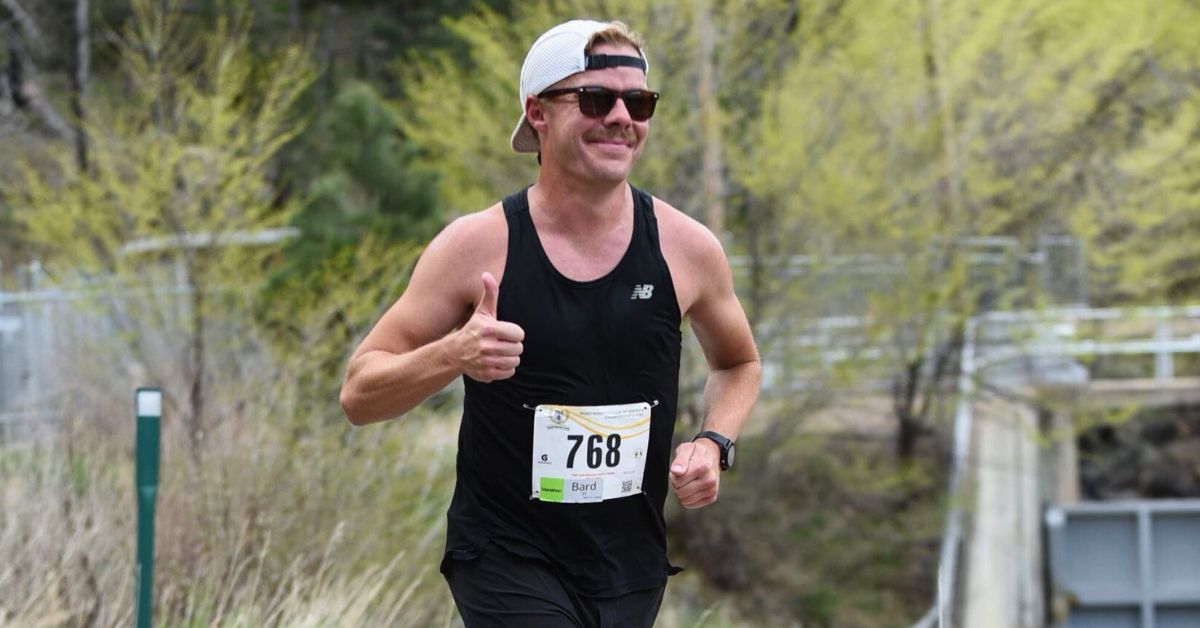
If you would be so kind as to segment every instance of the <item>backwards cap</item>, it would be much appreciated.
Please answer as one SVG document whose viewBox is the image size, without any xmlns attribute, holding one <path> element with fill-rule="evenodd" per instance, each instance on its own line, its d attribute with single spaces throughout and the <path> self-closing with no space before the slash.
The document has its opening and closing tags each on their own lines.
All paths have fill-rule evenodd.
<svg viewBox="0 0 1200 628">
<path fill-rule="evenodd" d="M 574 74 L 588 70 L 624 66 L 638 67 L 648 73 L 648 64 L 644 58 L 619 55 L 588 55 L 586 50 L 593 35 L 611 26 L 611 23 L 583 20 L 573 20 L 558 25 L 545 32 L 534 43 L 527 54 L 522 67 L 520 78 L 520 97 L 521 115 L 511 137 L 512 150 L 519 153 L 535 153 L 541 150 L 536 132 L 528 122 L 524 113 L 525 102 L 530 95 L 535 96 L 554 84 Z"/>
</svg>

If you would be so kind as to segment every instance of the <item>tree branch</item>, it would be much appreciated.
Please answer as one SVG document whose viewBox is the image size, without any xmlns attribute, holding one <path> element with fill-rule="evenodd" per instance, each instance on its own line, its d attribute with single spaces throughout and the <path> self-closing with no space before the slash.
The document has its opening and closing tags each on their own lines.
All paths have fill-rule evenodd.
<svg viewBox="0 0 1200 628">
<path fill-rule="evenodd" d="M 28 13 L 20 5 L 16 0 L 0 0 L 0 6 L 6 8 L 20 26 L 21 30 L 27 41 L 29 41 L 40 48 L 44 45 L 44 37 L 34 21 Z"/>
<path fill-rule="evenodd" d="M 74 15 L 74 28 L 71 82 L 71 108 L 74 119 L 74 135 L 77 165 L 82 173 L 88 171 L 88 140 L 85 128 L 86 116 L 84 101 L 89 79 L 90 66 L 89 17 L 89 0 L 75 0 Z"/>
<path fill-rule="evenodd" d="M 10 54 L 10 66 L 8 71 L 9 87 L 12 91 L 13 100 L 18 107 L 29 111 L 39 117 L 50 131 L 62 138 L 73 138 L 73 132 L 63 118 L 45 97 L 36 80 L 36 69 L 32 60 L 23 47 L 19 36 L 9 26 L 8 35 Z M 15 0 L 0 0 L 0 2 L 12 2 Z"/>
</svg>

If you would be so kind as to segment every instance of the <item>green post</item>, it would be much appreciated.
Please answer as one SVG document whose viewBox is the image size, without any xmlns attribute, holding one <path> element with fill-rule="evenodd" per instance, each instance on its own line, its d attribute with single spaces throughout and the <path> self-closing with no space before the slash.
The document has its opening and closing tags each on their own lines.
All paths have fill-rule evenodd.
<svg viewBox="0 0 1200 628">
<path fill-rule="evenodd" d="M 160 388 L 138 388 L 135 397 L 135 404 L 137 420 L 136 451 L 136 477 L 138 508 L 137 558 L 135 588 L 137 597 L 135 611 L 137 628 L 150 628 L 152 619 L 152 596 L 154 549 L 154 530 L 160 454 L 160 429 L 162 397 Z"/>
</svg>

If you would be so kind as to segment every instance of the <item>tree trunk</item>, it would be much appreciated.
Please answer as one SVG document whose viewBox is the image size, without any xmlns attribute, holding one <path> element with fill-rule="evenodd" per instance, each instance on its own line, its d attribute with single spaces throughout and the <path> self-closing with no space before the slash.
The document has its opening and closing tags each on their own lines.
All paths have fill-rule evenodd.
<svg viewBox="0 0 1200 628">
<path fill-rule="evenodd" d="M 288 5 L 288 21 L 289 31 L 294 41 L 299 41 L 301 34 L 301 19 L 300 0 L 289 0 Z"/>
<path fill-rule="evenodd" d="M 765 312 L 767 297 L 765 258 L 763 238 L 767 212 L 761 201 L 747 190 L 745 197 L 745 203 L 747 219 L 746 228 L 746 240 L 748 264 L 749 291 L 747 313 L 748 321 L 756 337 Z"/>
<path fill-rule="evenodd" d="M 23 102 L 22 89 L 22 71 L 18 56 L 18 52 L 16 39 L 20 36 L 13 27 L 5 25 L 0 25 L 1 30 L 8 44 L 8 64 L 4 71 L 5 75 L 5 84 L 12 102 L 15 107 L 22 109 L 27 105 Z"/>
<path fill-rule="evenodd" d="M 26 111 L 41 120 L 45 126 L 58 137 L 69 138 L 72 134 L 72 130 L 44 96 L 36 79 L 36 70 L 32 59 L 22 43 L 23 37 L 11 27 L 5 29 L 9 46 L 9 56 L 8 79 L 14 104 L 19 108 Z"/>
<path fill-rule="evenodd" d="M 20 29 L 21 34 L 36 47 L 40 48 L 44 42 L 44 38 L 33 19 L 31 17 L 16 0 L 0 0 L 0 5 L 7 9 Z"/>
<path fill-rule="evenodd" d="M 703 2 L 696 8 L 696 27 L 699 43 L 699 78 L 697 87 L 704 146 L 702 156 L 702 168 L 703 204 L 706 225 L 721 239 L 725 229 L 725 188 L 720 113 L 720 107 L 717 96 L 714 61 L 715 35 L 711 17 L 711 2 Z"/>
<path fill-rule="evenodd" d="M 893 391 L 894 412 L 898 420 L 896 451 L 897 458 L 902 462 L 911 460 L 915 453 L 917 441 L 922 429 L 921 417 L 915 411 L 917 393 L 923 364 L 923 360 L 919 358 L 908 362 L 896 382 Z"/>
<path fill-rule="evenodd" d="M 943 38 L 938 35 L 937 30 L 940 26 L 939 0 L 926 0 L 925 6 L 925 66 L 932 114 L 937 116 L 939 148 L 941 153 L 943 167 L 938 186 L 942 225 L 954 225 L 961 216 L 962 202 L 961 166 L 958 154 L 954 109 L 951 100 L 949 80 L 945 72 L 946 55 L 943 44 Z"/>
<path fill-rule="evenodd" d="M 205 303 L 202 287 L 197 279 L 196 267 L 191 259 L 187 263 L 187 285 L 190 290 L 191 306 L 191 323 L 189 331 L 189 374 L 190 378 L 189 401 L 189 415 L 191 420 L 188 429 L 194 459 L 199 462 L 205 430 L 204 411 L 206 390 L 204 386 L 205 366 Z"/>
<path fill-rule="evenodd" d="M 89 0 L 75 0 L 74 11 L 74 53 L 71 57 L 72 61 L 71 84 L 71 106 L 74 119 L 76 159 L 80 172 L 88 172 L 88 139 L 84 128 L 86 120 L 84 100 L 89 78 L 90 55 L 89 24 Z"/>
</svg>

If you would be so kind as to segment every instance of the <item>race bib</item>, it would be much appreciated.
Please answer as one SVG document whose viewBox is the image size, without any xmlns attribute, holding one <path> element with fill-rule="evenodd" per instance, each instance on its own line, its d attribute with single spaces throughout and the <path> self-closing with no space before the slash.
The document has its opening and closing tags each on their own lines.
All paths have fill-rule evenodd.
<svg viewBox="0 0 1200 628">
<path fill-rule="evenodd" d="M 532 498 L 547 502 L 577 503 L 597 502 L 641 493 L 651 422 L 651 404 L 641 403 L 601 406 L 540 405 L 535 408 L 533 427 Z"/>
</svg>

